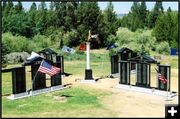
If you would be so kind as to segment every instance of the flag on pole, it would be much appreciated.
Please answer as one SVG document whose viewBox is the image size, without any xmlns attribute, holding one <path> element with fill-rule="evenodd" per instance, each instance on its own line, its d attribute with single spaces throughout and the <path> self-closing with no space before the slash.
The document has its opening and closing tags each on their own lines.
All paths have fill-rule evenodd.
<svg viewBox="0 0 180 119">
<path fill-rule="evenodd" d="M 29 60 L 33 60 L 39 57 L 42 57 L 40 55 L 35 52 L 31 52 L 31 56 L 26 59 Z"/>
<path fill-rule="evenodd" d="M 158 79 L 164 84 L 168 83 L 167 82 L 167 79 L 160 73 L 158 73 Z"/>
<path fill-rule="evenodd" d="M 168 83 L 167 82 L 167 78 L 166 80 L 165 76 L 163 76 L 155 67 L 156 72 L 157 70 L 158 75 L 158 79 L 164 84 Z"/>
<path fill-rule="evenodd" d="M 41 64 L 38 70 L 40 72 L 45 73 L 51 76 L 52 76 L 60 72 L 60 68 L 50 65 L 50 64 L 43 60 L 41 63 Z"/>
<path fill-rule="evenodd" d="M 86 43 L 81 43 L 83 44 L 80 44 L 79 50 L 86 50 Z"/>
</svg>

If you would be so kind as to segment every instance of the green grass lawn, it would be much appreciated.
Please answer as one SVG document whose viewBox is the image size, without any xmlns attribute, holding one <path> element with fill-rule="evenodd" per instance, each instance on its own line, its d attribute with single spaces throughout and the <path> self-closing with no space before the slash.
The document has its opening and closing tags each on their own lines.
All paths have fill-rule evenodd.
<svg viewBox="0 0 180 119">
<path fill-rule="evenodd" d="M 105 108 L 103 106 L 99 100 L 99 98 L 101 98 L 107 95 L 111 94 L 107 92 L 99 92 L 95 90 L 79 87 L 73 87 L 68 89 L 53 92 L 46 94 L 42 94 L 37 96 L 29 97 L 23 99 L 15 100 L 9 100 L 4 97 L 2 99 L 2 113 L 3 111 L 2 116 L 5 117 L 91 117 L 116 116 L 116 114 Z M 61 96 L 64 95 L 69 96 L 63 102 L 62 100 L 54 99 L 54 97 Z"/>
</svg>

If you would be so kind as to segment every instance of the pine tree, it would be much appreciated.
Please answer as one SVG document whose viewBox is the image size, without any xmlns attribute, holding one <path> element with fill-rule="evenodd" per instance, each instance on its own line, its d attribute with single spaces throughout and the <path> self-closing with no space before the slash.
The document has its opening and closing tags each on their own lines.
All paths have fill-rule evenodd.
<svg viewBox="0 0 180 119">
<path fill-rule="evenodd" d="M 37 6 L 35 2 L 33 2 L 30 8 L 30 11 L 37 10 Z"/>
<path fill-rule="evenodd" d="M 103 14 L 104 15 L 104 19 L 106 30 L 108 35 L 112 35 L 111 34 L 115 35 L 117 28 L 117 16 L 115 12 L 114 11 L 113 5 L 112 2 L 109 2 L 106 9 L 105 10 Z"/>
<path fill-rule="evenodd" d="M 18 13 L 23 11 L 23 7 L 21 1 L 18 1 L 17 5 L 15 5 L 15 11 L 18 12 Z"/>
<path fill-rule="evenodd" d="M 2 8 L 3 12 L 7 6 L 7 2 L 5 1 L 3 1 Z"/>
<path fill-rule="evenodd" d="M 30 24 L 32 31 L 32 35 L 33 37 L 36 33 L 37 35 L 36 26 L 37 22 L 36 17 L 38 11 L 37 10 L 37 6 L 35 2 L 33 2 L 31 6 L 29 12 L 28 10 L 28 15 Z"/>
<path fill-rule="evenodd" d="M 168 7 L 167 12 L 167 13 L 171 13 L 172 12 L 171 7 Z"/>
<path fill-rule="evenodd" d="M 130 21 L 130 28 L 132 31 L 136 31 L 138 28 L 142 28 L 143 25 L 141 25 L 142 23 L 141 24 L 141 19 L 140 15 L 141 17 L 140 10 L 141 6 L 138 2 L 134 2 L 131 8 L 130 15 L 129 14 L 130 19 L 129 17 Z"/>
<path fill-rule="evenodd" d="M 177 28 L 178 24 L 177 20 L 178 21 L 177 13 L 173 12 L 172 13 L 169 9 L 169 11 L 167 11 L 167 13 L 162 14 L 158 17 L 155 27 L 153 31 L 153 33 L 155 36 L 158 42 L 166 41 L 167 42 L 171 45 L 169 46 L 177 47 L 177 43 L 178 45 L 177 40 L 178 42 L 177 38 L 178 40 L 177 33 L 178 29 Z"/>
<path fill-rule="evenodd" d="M 87 39 L 89 29 L 90 30 L 91 30 L 92 35 L 93 34 L 99 34 L 100 15 L 101 15 L 100 9 L 97 3 L 98 2 L 81 2 L 78 8 L 78 24 L 77 31 L 79 34 L 80 42 L 86 41 Z M 97 45 L 94 44 L 95 48 Z M 102 38 L 101 40 L 103 40 Z"/>
<path fill-rule="evenodd" d="M 36 24 L 36 31 L 41 34 L 45 34 L 44 33 L 47 28 L 47 10 L 46 3 L 45 2 L 41 2 L 39 6 L 38 7 L 38 12 L 37 16 L 38 14 L 38 19 L 36 20 L 38 20 Z"/>
<path fill-rule="evenodd" d="M 150 29 L 154 27 L 156 23 L 156 21 L 160 15 L 161 14 L 163 13 L 163 9 L 162 2 L 156 2 L 156 3 L 153 9 L 149 15 L 148 18 L 148 26 Z"/>
<path fill-rule="evenodd" d="M 145 1 L 141 2 L 140 11 L 139 18 L 140 16 L 141 24 L 141 28 L 143 28 L 148 24 L 146 23 L 147 21 L 146 22 L 147 16 L 147 7 L 145 2 L 143 2 Z"/>
<path fill-rule="evenodd" d="M 49 7 L 52 12 L 55 8 L 55 3 L 51 1 Z"/>
<path fill-rule="evenodd" d="M 38 7 L 39 10 L 44 11 L 42 10 L 47 10 L 47 7 L 45 2 L 41 2 L 39 6 Z"/>
<path fill-rule="evenodd" d="M 7 15 L 12 14 L 13 8 L 14 10 L 14 5 L 12 1 L 8 1 L 6 6 L 4 10 L 4 14 Z"/>
</svg>

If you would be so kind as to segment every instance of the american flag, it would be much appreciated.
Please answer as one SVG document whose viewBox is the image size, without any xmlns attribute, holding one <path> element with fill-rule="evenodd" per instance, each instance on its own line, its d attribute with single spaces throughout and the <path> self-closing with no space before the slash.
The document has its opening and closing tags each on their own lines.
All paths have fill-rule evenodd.
<svg viewBox="0 0 180 119">
<path fill-rule="evenodd" d="M 155 67 L 156 72 L 157 70 L 158 75 L 158 79 L 164 84 L 168 83 L 167 82 L 167 78 L 166 80 L 165 76 L 163 76 Z"/>
<path fill-rule="evenodd" d="M 51 76 L 52 76 L 60 72 L 60 68 L 50 65 L 50 64 L 43 60 L 41 63 L 41 64 L 38 70 L 39 71 L 43 73 L 45 73 Z"/>
<path fill-rule="evenodd" d="M 158 79 L 164 84 L 168 83 L 167 82 L 167 79 L 160 73 L 158 73 Z"/>
</svg>

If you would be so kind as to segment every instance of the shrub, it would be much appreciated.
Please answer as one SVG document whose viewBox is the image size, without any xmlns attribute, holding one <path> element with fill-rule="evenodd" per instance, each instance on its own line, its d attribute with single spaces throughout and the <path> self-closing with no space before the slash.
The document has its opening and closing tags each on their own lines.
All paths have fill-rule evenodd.
<svg viewBox="0 0 180 119">
<path fill-rule="evenodd" d="M 3 43 L 5 42 L 2 42 L 1 47 L 1 64 L 3 68 L 7 66 L 6 62 L 7 64 L 7 60 L 5 56 L 5 55 L 9 53 L 9 49 L 8 51 L 7 46 L 7 45 Z"/>
<path fill-rule="evenodd" d="M 117 41 L 116 41 L 119 45 L 121 47 L 126 47 L 133 50 L 137 52 L 141 52 L 142 46 L 143 44 L 144 48 L 144 52 L 149 54 L 150 50 L 155 49 L 156 45 L 155 46 L 156 42 L 156 38 L 151 35 L 152 31 L 150 30 L 144 30 L 140 29 L 135 32 L 132 32 L 126 28 L 119 28 L 114 39 L 117 39 Z"/>
<path fill-rule="evenodd" d="M 158 53 L 165 54 L 169 54 L 170 52 L 170 46 L 169 46 L 168 42 L 163 41 L 165 42 L 160 42 L 160 43 L 156 45 L 156 50 Z"/>
<path fill-rule="evenodd" d="M 7 47 L 10 51 L 11 52 L 18 52 L 27 51 L 27 47 L 29 43 L 28 42 L 28 41 L 25 37 L 21 36 L 14 36 L 10 33 L 4 33 L 2 36 L 2 40 L 7 46 Z"/>
<path fill-rule="evenodd" d="M 107 39 L 108 41 L 108 43 L 115 43 L 117 39 L 116 36 L 115 36 L 111 34 L 112 35 L 109 35 Z"/>
<path fill-rule="evenodd" d="M 117 39 L 116 37 L 117 41 L 117 44 L 118 42 L 119 46 L 123 46 L 122 45 L 130 43 L 132 41 L 131 37 L 132 38 L 134 34 L 132 33 L 134 32 L 132 32 L 126 28 L 119 28 L 117 32 L 116 31 L 116 35 Z"/>
<path fill-rule="evenodd" d="M 22 63 L 22 62 L 26 61 L 26 60 L 30 55 L 26 52 L 15 52 L 5 55 L 7 62 L 10 64 L 18 63 Z"/>
<path fill-rule="evenodd" d="M 76 41 L 77 37 L 77 33 L 74 29 L 74 31 L 67 32 L 65 35 L 64 33 L 63 40 L 64 45 L 66 45 L 70 47 L 73 46 L 77 45 L 77 39 Z"/>
</svg>

